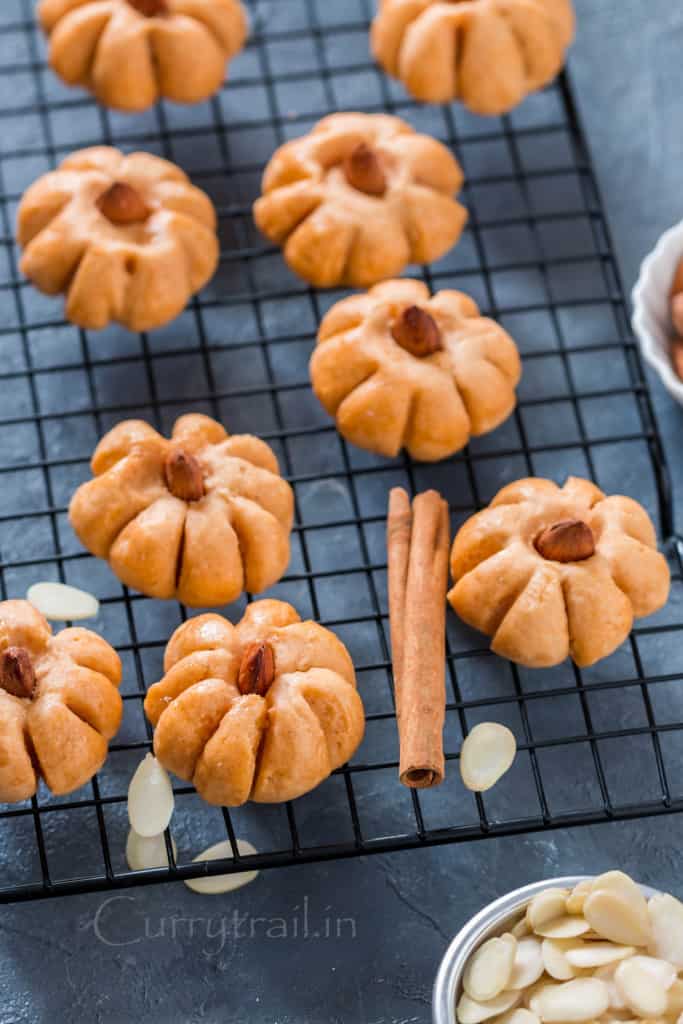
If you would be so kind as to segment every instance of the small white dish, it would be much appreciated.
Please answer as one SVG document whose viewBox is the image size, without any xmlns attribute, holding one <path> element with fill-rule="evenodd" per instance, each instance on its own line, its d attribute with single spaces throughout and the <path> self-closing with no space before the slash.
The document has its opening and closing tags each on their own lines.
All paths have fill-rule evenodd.
<svg viewBox="0 0 683 1024">
<path fill-rule="evenodd" d="M 638 280 L 633 290 L 632 297 L 634 310 L 632 320 L 632 325 L 645 359 L 658 373 L 666 389 L 679 405 L 683 405 L 683 384 L 672 367 L 669 355 L 669 345 L 674 333 L 671 321 L 669 306 L 670 291 L 677 267 L 683 256 L 683 220 L 662 235 L 654 249 L 643 261 Z"/>
</svg>

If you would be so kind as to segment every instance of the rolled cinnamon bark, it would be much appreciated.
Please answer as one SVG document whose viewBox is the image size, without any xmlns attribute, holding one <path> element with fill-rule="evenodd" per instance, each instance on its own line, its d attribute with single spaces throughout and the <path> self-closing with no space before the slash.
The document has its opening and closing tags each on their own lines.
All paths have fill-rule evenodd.
<svg viewBox="0 0 683 1024">
<path fill-rule="evenodd" d="M 400 746 L 399 776 L 402 783 L 412 788 L 427 788 L 439 784 L 444 778 L 443 729 L 445 714 L 445 624 L 449 537 L 448 505 L 435 490 L 416 496 L 411 510 L 408 494 L 401 489 L 393 489 L 390 495 L 387 531 L 390 623 L 395 693 Z"/>
</svg>

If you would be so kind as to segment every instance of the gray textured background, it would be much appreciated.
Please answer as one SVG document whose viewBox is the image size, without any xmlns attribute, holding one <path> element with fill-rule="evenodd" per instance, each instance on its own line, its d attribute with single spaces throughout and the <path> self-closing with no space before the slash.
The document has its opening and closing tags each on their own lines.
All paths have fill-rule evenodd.
<svg viewBox="0 0 683 1024">
<path fill-rule="evenodd" d="M 645 881 L 680 892 L 681 820 L 674 817 L 643 823 L 638 822 L 332 864 L 270 872 L 236 895 L 212 899 L 193 896 L 182 885 L 133 890 L 107 905 L 103 896 L 91 896 L 0 908 L 0 1022 L 184 1022 L 287 1024 L 352 1021 L 364 1024 L 428 1024 L 430 991 L 438 960 L 448 940 L 471 912 L 512 886 L 544 876 L 620 866 Z M 683 136 L 680 125 L 683 12 L 666 0 L 577 0 L 581 32 L 570 63 L 609 215 L 625 285 L 631 289 L 641 258 L 664 229 L 683 216 Z M 681 413 L 655 382 L 654 398 L 674 477 L 678 509 L 683 508 L 683 477 L 679 452 Z M 230 932 L 234 910 L 249 917 L 240 926 L 243 938 L 219 937 L 222 915 Z M 306 900 L 311 934 L 294 938 L 292 930 Z M 327 919 L 340 920 L 341 937 L 314 936 Z"/>
</svg>

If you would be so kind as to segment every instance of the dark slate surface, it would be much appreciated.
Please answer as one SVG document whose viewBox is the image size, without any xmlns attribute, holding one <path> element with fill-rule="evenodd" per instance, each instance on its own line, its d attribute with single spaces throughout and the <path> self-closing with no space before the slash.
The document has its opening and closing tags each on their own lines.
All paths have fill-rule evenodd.
<svg viewBox="0 0 683 1024">
<path fill-rule="evenodd" d="M 644 881 L 679 892 L 680 819 L 676 817 L 431 850 L 270 872 L 237 894 L 222 898 L 197 897 L 180 885 L 138 889 L 112 897 L 88 896 L 0 908 L 0 1023 L 8 1022 L 192 1022 L 270 1024 L 350 1024 L 428 1024 L 431 983 L 441 954 L 451 935 L 482 904 L 512 887 L 541 877 L 620 866 Z M 662 231 L 683 214 L 681 175 L 683 140 L 679 131 L 683 13 L 665 0 L 577 0 L 582 26 L 571 64 L 627 287 L 633 284 L 641 258 Z M 657 384 L 654 397 L 674 476 L 678 507 L 683 509 L 683 477 L 677 448 L 682 415 Z M 86 861 L 92 837 L 75 829 L 66 837 L 57 824 L 52 839 L 72 862 Z M 28 834 L 23 846 L 14 846 L 11 856 L 21 862 L 34 856 Z M 640 764 L 619 767 L 636 785 Z M 601 710 L 607 722 L 613 712 L 608 701 Z M 304 906 L 308 915 L 308 934 L 302 935 Z"/>
</svg>

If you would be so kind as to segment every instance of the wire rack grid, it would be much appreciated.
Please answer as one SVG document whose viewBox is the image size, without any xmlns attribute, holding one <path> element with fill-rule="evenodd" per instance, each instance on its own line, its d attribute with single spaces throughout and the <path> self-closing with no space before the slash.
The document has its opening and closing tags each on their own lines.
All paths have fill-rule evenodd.
<svg viewBox="0 0 683 1024">
<path fill-rule="evenodd" d="M 123 117 L 62 86 L 48 67 L 31 0 L 5 0 L 0 11 L 0 350 L 0 571 L 3 597 L 22 596 L 36 579 L 61 579 L 98 593 L 102 612 L 94 627 L 118 647 L 124 663 L 124 721 L 103 770 L 86 787 L 64 799 L 42 790 L 30 803 L 0 807 L 0 901 L 4 902 L 461 841 L 671 812 L 682 808 L 681 566 L 675 562 L 671 603 L 639 628 L 615 655 L 594 668 L 527 672 L 491 655 L 483 639 L 448 614 L 447 781 L 435 791 L 407 792 L 396 782 L 397 742 L 390 677 L 384 525 L 388 488 L 437 486 L 449 500 L 454 528 L 506 483 L 522 475 L 583 475 L 644 501 L 667 539 L 673 535 L 667 474 L 639 357 L 629 332 L 625 302 L 588 152 L 566 76 L 504 119 L 477 119 L 456 107 L 420 107 L 377 69 L 368 55 L 369 0 L 277 0 L 251 3 L 252 35 L 219 96 L 190 109 L 161 104 L 143 116 Z M 131 873 L 125 862 L 127 781 L 152 740 L 141 706 L 146 687 L 160 676 L 163 647 L 186 610 L 132 593 L 78 546 L 65 518 L 69 496 L 88 475 L 88 456 L 101 433 L 123 417 L 140 416 L 163 428 L 189 409 L 209 412 L 235 431 L 256 431 L 273 445 L 298 498 L 292 564 L 274 593 L 337 632 L 353 655 L 367 714 L 366 740 L 350 763 L 296 804 L 221 811 L 203 804 L 189 786 L 177 785 L 170 868 Z M 320 316 L 342 292 L 315 293 L 290 274 L 277 251 L 258 236 L 249 213 L 264 164 L 278 144 L 305 131 L 322 115 L 344 109 L 394 112 L 452 146 L 465 168 L 469 227 L 456 250 L 427 270 L 412 269 L 432 287 L 456 287 L 468 292 L 516 338 L 525 370 L 515 414 L 501 429 L 436 467 L 378 458 L 345 445 L 310 393 L 307 366 Z M 41 296 L 20 277 L 12 227 L 22 189 L 75 148 L 102 143 L 157 152 L 180 163 L 218 205 L 222 257 L 216 278 L 175 323 L 148 336 L 113 328 L 94 335 L 65 323 L 60 304 Z M 520 747 L 515 766 L 491 793 L 475 797 L 461 786 L 456 764 L 463 735 L 479 721 L 493 718 L 511 726 Z M 195 865 L 191 859 L 204 845 L 228 837 L 233 857 Z M 239 856 L 237 836 L 251 840 L 259 854 Z"/>
</svg>

